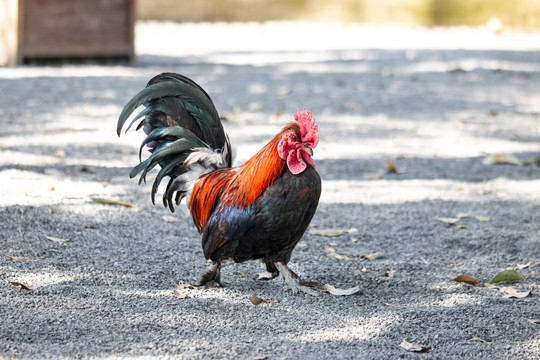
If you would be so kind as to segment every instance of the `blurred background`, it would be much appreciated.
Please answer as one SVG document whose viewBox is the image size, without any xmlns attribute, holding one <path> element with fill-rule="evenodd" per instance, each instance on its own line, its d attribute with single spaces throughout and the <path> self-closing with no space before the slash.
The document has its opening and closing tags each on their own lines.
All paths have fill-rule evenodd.
<svg viewBox="0 0 540 360">
<path fill-rule="evenodd" d="M 497 18 L 502 23 L 508 26 L 522 28 L 538 28 L 540 24 L 540 1 L 536 0 L 373 0 L 338 0 L 334 1 L 318 0 L 195 0 L 185 1 L 163 0 L 138 0 L 137 19 L 146 20 L 198 21 L 257 21 L 280 20 L 304 20 L 350 22 L 398 23 L 413 25 L 435 26 L 442 25 L 477 25 L 484 24 L 491 18 Z"/>
<path fill-rule="evenodd" d="M 497 36 L 508 30 L 533 32 L 540 28 L 540 1 L 536 0 L 343 0 L 334 1 L 314 0 L 195 0 L 185 1 L 163 0 L 101 0 L 97 1 L 75 0 L 0 0 L 0 65 L 13 65 L 53 59 L 125 59 L 134 64 L 137 41 L 141 32 L 136 34 L 136 24 L 151 22 L 200 23 L 221 22 L 262 23 L 279 21 L 293 23 L 302 22 L 344 24 L 386 24 L 434 28 L 463 26 L 476 27 L 481 26 Z M 231 40 L 241 41 L 239 36 Z M 323 34 L 318 38 L 329 38 Z"/>
</svg>

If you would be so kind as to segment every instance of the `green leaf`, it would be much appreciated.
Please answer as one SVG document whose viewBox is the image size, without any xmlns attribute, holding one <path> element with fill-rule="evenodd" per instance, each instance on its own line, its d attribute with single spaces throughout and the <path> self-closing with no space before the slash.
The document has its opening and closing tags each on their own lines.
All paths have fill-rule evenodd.
<svg viewBox="0 0 540 360">
<path fill-rule="evenodd" d="M 500 272 L 491 280 L 491 283 L 510 282 L 520 281 L 524 281 L 524 279 L 520 274 L 513 270 L 504 270 Z"/>
</svg>

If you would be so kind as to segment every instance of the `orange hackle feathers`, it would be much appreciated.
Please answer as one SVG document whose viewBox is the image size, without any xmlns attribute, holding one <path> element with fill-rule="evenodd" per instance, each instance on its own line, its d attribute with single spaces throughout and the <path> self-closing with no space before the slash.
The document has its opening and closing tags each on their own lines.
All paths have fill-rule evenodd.
<svg viewBox="0 0 540 360">
<path fill-rule="evenodd" d="M 203 176 L 195 183 L 190 201 L 190 208 L 194 222 L 199 231 L 202 232 L 219 199 L 222 205 L 244 209 L 252 203 L 274 180 L 280 176 L 287 163 L 278 155 L 277 148 L 279 142 L 282 138 L 284 131 L 293 130 L 300 136 L 300 129 L 297 123 L 290 123 L 264 147 L 244 164 L 239 167 L 215 171 Z"/>
</svg>

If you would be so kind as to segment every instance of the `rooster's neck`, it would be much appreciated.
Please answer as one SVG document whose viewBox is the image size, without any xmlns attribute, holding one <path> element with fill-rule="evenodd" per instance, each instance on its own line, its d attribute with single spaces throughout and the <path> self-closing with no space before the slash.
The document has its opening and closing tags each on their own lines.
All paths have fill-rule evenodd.
<svg viewBox="0 0 540 360">
<path fill-rule="evenodd" d="M 246 208 L 269 186 L 281 175 L 286 165 L 286 161 L 279 157 L 277 149 L 278 144 L 281 139 L 281 134 L 279 134 L 250 159 L 238 168 L 236 175 L 231 180 L 230 186 L 232 187 L 230 194 L 232 195 L 230 199 L 224 199 L 226 205 L 234 206 L 242 208 Z"/>
</svg>

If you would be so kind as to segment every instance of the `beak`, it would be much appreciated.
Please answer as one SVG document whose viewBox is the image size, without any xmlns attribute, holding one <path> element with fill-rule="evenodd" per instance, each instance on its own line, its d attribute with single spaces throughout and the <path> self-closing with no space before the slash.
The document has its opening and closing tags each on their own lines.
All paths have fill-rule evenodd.
<svg viewBox="0 0 540 360">
<path fill-rule="evenodd" d="M 300 148 L 311 156 L 313 156 L 313 150 L 309 147 L 305 145 L 302 145 L 302 148 Z"/>
</svg>

